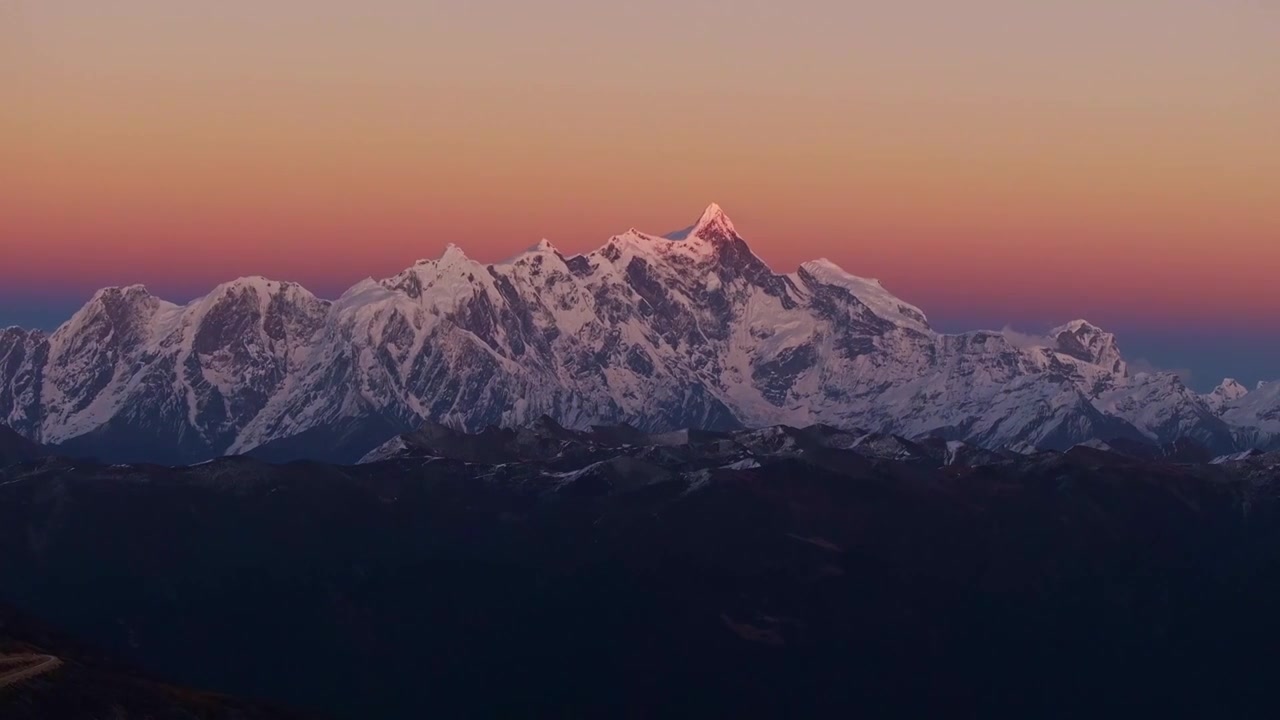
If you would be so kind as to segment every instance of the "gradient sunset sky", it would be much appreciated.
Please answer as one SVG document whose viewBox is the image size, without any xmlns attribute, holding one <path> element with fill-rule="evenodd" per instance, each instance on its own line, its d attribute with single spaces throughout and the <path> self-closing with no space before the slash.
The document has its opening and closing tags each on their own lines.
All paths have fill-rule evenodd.
<svg viewBox="0 0 1280 720">
<path fill-rule="evenodd" d="M 183 302 L 230 278 L 254 273 L 299 282 L 330 298 L 365 276 L 384 277 L 455 242 L 478 260 L 497 261 L 546 236 L 565 252 L 589 250 L 631 226 L 658 233 L 688 225 L 712 200 L 723 205 L 757 253 L 782 272 L 822 255 L 914 302 L 944 331 L 1009 326 L 1032 332 L 1080 316 L 1117 332 L 1128 355 L 1165 368 L 1190 368 L 1202 388 L 1230 373 L 1246 381 L 1280 377 L 1280 4 L 1272 0 L 896 0 L 736 0 L 344 1 L 0 0 L 0 324 L 54 327 L 101 286 L 141 282 L 166 298 Z"/>
</svg>

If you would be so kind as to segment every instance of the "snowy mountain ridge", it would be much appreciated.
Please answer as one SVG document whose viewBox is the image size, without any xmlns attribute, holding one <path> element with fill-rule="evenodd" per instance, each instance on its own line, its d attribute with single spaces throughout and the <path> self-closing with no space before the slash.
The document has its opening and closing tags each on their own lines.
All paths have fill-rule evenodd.
<svg viewBox="0 0 1280 720">
<path fill-rule="evenodd" d="M 428 419 L 463 429 L 524 424 L 545 414 L 572 428 L 625 421 L 647 431 L 822 423 L 915 437 L 928 435 L 990 447 L 1059 449 L 1090 440 L 1126 439 L 1162 443 L 1188 436 L 1221 453 L 1280 442 L 1280 383 L 1248 392 L 1236 384 L 1201 397 L 1171 374 L 1130 374 L 1113 335 L 1082 320 L 1052 330 L 1042 341 L 1027 343 L 990 330 L 948 336 L 934 331 L 922 310 L 897 298 L 877 281 L 853 276 L 826 259 L 804 263 L 794 273 L 778 274 L 752 252 L 723 211 L 712 204 L 689 229 L 661 237 L 630 229 L 591 253 L 566 256 L 545 240 L 501 263 L 480 264 L 455 245 L 386 279 L 362 281 L 331 303 L 297 285 L 253 277 L 226 283 L 187 305 L 168 304 L 140 286 L 104 289 L 52 334 L 13 328 L 0 332 L 0 420 L 32 440 L 109 460 L 185 463 L 232 452 L 351 461 Z"/>
</svg>

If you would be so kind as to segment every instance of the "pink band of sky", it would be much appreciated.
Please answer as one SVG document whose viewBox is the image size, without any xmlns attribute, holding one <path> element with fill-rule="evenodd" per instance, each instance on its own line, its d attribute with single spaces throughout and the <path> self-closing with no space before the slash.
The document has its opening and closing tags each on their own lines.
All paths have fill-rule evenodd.
<svg viewBox="0 0 1280 720">
<path fill-rule="evenodd" d="M 454 241 L 480 260 L 498 260 L 546 236 L 567 252 L 589 250 L 630 226 L 661 233 L 688 224 L 709 201 L 723 204 L 757 252 L 781 271 L 821 255 L 884 284 L 928 312 L 1021 322 L 1078 317 L 1154 328 L 1280 329 L 1280 8 L 1263 0 L 1080 0 L 1076 2 L 655 1 L 646 3 L 546 2 L 223 2 L 19 0 L 0 4 L 0 269 L 4 303 L 23 296 L 85 297 L 100 285 L 142 282 L 175 295 L 196 295 L 222 280 L 251 273 L 296 280 L 329 295 L 366 276 L 386 276 Z"/>
</svg>

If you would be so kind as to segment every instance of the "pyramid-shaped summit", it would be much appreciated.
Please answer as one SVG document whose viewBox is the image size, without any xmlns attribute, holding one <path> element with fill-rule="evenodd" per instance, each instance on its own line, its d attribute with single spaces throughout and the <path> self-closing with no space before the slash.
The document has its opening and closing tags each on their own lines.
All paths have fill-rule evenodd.
<svg viewBox="0 0 1280 720">
<path fill-rule="evenodd" d="M 712 202 L 703 212 L 694 224 L 677 231 L 666 234 L 662 237 L 671 240 L 687 240 L 692 238 L 728 240 L 738 235 L 732 222 L 718 204 Z"/>
<path fill-rule="evenodd" d="M 1265 425 L 1279 399 L 1269 390 L 1222 401 L 1217 414 L 1183 384 L 1129 373 L 1112 335 L 1084 322 L 1065 325 L 1042 343 L 1018 342 L 1001 332 L 937 333 L 919 310 L 877 282 L 850 274 L 832 262 L 805 262 L 793 273 L 777 273 L 749 250 L 720 206 L 712 203 L 688 229 L 664 243 L 647 234 L 618 235 L 594 252 L 566 257 L 542 244 L 506 263 L 483 264 L 451 246 L 441 257 L 380 281 L 365 281 L 332 304 L 300 289 L 254 280 L 276 291 L 233 293 L 180 306 L 149 298 L 98 297 L 101 312 L 82 312 L 52 334 L 0 332 L 0 422 L 63 452 L 115 461 L 195 462 L 230 452 L 353 462 L 392 437 L 431 421 L 465 429 L 523 426 L 545 415 L 571 430 L 628 422 L 645 431 L 825 424 L 914 437 L 940 437 L 988 447 L 1064 448 L 1093 439 L 1127 438 L 1163 443 L 1185 435 L 1223 452 L 1235 436 L 1262 444 L 1280 441 L 1280 429 Z M 1257 427 L 1257 433 L 1237 432 L 1241 423 Z"/>
<path fill-rule="evenodd" d="M 718 204 L 712 203 L 705 210 L 693 227 L 691 235 L 707 239 L 729 239 L 737 235 L 734 225 Z"/>
</svg>

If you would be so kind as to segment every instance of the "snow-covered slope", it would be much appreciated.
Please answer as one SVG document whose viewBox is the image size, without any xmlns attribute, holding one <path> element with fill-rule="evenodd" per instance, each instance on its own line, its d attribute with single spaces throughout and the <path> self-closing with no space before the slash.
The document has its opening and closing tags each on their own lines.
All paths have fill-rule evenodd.
<svg viewBox="0 0 1280 720">
<path fill-rule="evenodd" d="M 1221 416 L 1226 423 L 1235 429 L 1239 446 L 1247 448 L 1258 448 L 1264 450 L 1280 450 L 1280 381 L 1273 381 L 1259 384 L 1255 390 L 1238 395 L 1222 407 Z"/>
<path fill-rule="evenodd" d="M 1117 384 L 1114 388 L 1099 395 L 1094 403 L 1103 411 L 1129 420 L 1150 440 L 1161 445 L 1183 438 L 1190 438 L 1215 451 L 1220 451 L 1233 446 L 1235 442 L 1232 430 L 1211 408 L 1205 399 L 1186 386 L 1175 373 L 1139 373 Z"/>
<path fill-rule="evenodd" d="M 42 428 L 41 422 L 43 413 L 41 393 L 44 382 L 43 375 L 48 359 L 48 339 L 43 333 L 16 328 L 0 329 L 0 424 L 5 424 L 30 439 L 39 441 Z"/>
<path fill-rule="evenodd" d="M 1221 414 L 1227 406 L 1248 394 L 1248 389 L 1242 384 L 1233 378 L 1225 378 L 1222 383 L 1211 392 L 1203 396 L 1206 405 L 1216 414 Z"/>
<path fill-rule="evenodd" d="M 29 436 L 67 451 L 121 458 L 181 462 L 222 453 L 271 398 L 284 388 L 299 359 L 310 354 L 313 337 L 327 316 L 327 306 L 298 285 L 248 278 L 221 285 L 205 297 L 181 307 L 158 299 L 141 286 L 104 289 L 40 345 L 41 364 L 38 400 L 18 409 L 7 421 Z"/>
<path fill-rule="evenodd" d="M 228 452 L 261 452 L 275 458 L 316 453 L 355 460 L 394 435 L 429 420 L 460 428 L 524 424 L 545 414 L 570 427 L 626 422 L 646 431 L 821 423 L 915 437 L 930 435 L 987 446 L 1065 448 L 1090 439 L 1122 437 L 1160 442 L 1189 435 L 1223 452 L 1234 449 L 1233 431 L 1206 400 L 1165 376 L 1130 376 L 1113 336 L 1084 321 L 1069 322 L 1034 344 L 992 331 L 949 336 L 935 332 L 921 310 L 895 297 L 877 281 L 853 276 L 825 259 L 804 264 L 792 274 L 777 274 L 753 253 L 720 208 L 713 205 L 688 229 L 662 237 L 630 229 L 589 254 L 567 256 L 545 240 L 501 264 L 482 264 L 451 245 L 438 260 L 423 260 L 391 278 L 362 281 L 330 304 L 296 285 L 251 277 L 228 283 L 184 307 L 166 303 L 139 287 L 103 290 L 51 337 L 13 329 L 0 334 L 0 419 L 35 440 L 106 458 L 193 461 Z"/>
</svg>

